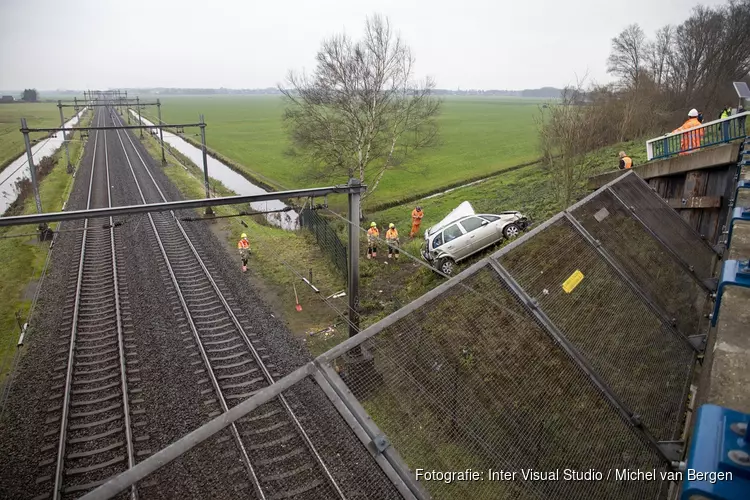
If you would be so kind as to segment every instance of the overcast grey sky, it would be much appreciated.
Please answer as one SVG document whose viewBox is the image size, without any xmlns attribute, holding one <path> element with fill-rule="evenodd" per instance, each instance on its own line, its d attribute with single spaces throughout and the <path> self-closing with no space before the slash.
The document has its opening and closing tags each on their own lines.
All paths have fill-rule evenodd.
<svg viewBox="0 0 750 500">
<path fill-rule="evenodd" d="M 367 15 L 377 12 L 387 16 L 416 54 L 418 76 L 434 76 L 439 88 L 516 89 L 566 85 L 585 73 L 598 82 L 608 81 L 606 62 L 611 38 L 629 24 L 637 22 L 650 34 L 663 25 L 682 23 L 695 5 L 720 5 L 724 0 L 247 0 L 0 0 L 0 89 L 101 89 L 115 87 L 208 87 L 253 88 L 273 86 L 283 81 L 288 70 L 313 69 L 315 53 L 324 37 L 343 32 L 358 37 Z"/>
</svg>

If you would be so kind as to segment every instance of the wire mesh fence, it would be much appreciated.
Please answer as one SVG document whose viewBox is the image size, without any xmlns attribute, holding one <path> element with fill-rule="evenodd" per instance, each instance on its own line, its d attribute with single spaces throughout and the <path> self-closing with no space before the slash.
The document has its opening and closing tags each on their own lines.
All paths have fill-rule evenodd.
<svg viewBox="0 0 750 500">
<path fill-rule="evenodd" d="M 679 262 L 683 263 L 698 277 L 703 280 L 709 279 L 713 274 L 713 270 L 716 254 L 708 244 L 676 211 L 672 209 L 641 179 L 636 175 L 626 175 L 611 186 L 611 192 L 623 202 L 642 223 L 646 229 L 663 242 L 670 250 Z"/>
<path fill-rule="evenodd" d="M 495 271 L 486 265 L 366 341 L 361 348 L 373 357 L 371 369 L 343 379 L 381 430 L 385 433 L 433 498 L 501 499 L 506 498 L 657 498 L 663 486 L 658 483 L 605 481 L 581 482 L 532 477 L 529 472 L 606 471 L 611 468 L 659 468 L 659 458 L 622 418 L 518 299 Z M 483 480 L 450 482 L 426 479 L 424 472 L 468 470 L 482 471 Z M 513 480 L 499 480 L 501 471 L 514 473 Z M 341 356 L 333 362 L 346 365 Z"/>
<path fill-rule="evenodd" d="M 679 436 L 683 407 L 692 369 L 693 349 L 673 330 L 651 311 L 565 218 L 561 218 L 534 236 L 501 255 L 498 259 L 566 337 L 588 360 L 605 381 L 630 409 L 639 415 L 656 438 L 669 440 Z M 576 273 L 581 273 L 582 279 L 575 288 L 561 286 Z"/>
<path fill-rule="evenodd" d="M 703 314 L 708 304 L 709 295 L 706 289 L 695 279 L 694 275 L 679 264 L 664 246 L 639 223 L 627 207 L 609 191 L 605 190 L 597 194 L 589 201 L 570 211 L 571 215 L 593 236 L 600 242 L 602 246 L 626 271 L 635 281 L 640 289 L 673 320 L 678 330 L 686 336 L 698 335 L 708 323 Z"/>
<path fill-rule="evenodd" d="M 311 232 L 315 238 L 317 243 L 322 251 L 327 256 L 344 279 L 347 279 L 348 274 L 347 247 L 341 240 L 335 230 L 325 218 L 319 215 L 316 210 L 309 208 L 303 208 L 299 214 L 299 218 L 300 226 Z"/>
</svg>

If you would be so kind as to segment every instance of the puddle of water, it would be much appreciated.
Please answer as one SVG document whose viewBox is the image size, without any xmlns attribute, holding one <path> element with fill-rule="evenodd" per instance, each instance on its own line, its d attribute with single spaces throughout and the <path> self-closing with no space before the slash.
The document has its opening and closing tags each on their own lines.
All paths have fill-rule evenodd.
<svg viewBox="0 0 750 500">
<path fill-rule="evenodd" d="M 258 195 L 268 192 L 257 186 L 222 162 L 208 155 L 207 161 L 209 177 L 219 181 L 229 189 L 239 195 Z M 202 151 L 177 135 L 164 130 L 163 135 L 164 141 L 189 159 L 200 168 L 203 169 Z M 266 214 L 267 220 L 273 224 L 284 229 L 291 230 L 297 229 L 298 214 L 294 211 Z M 266 202 L 259 202 L 251 203 L 252 208 L 257 211 L 282 210 L 288 206 L 279 200 L 271 200 Z M 141 118 L 145 125 L 153 125 L 151 121 Z M 131 114 L 137 119 L 137 111 L 130 110 Z M 152 132 L 158 139 L 158 129 Z"/>
<path fill-rule="evenodd" d="M 3 214 L 16 199 L 18 195 L 16 187 L 16 182 L 21 179 L 29 177 L 29 173 L 28 162 L 26 152 L 25 152 L 15 160 L 0 173 L 0 214 Z M 41 141 L 32 147 L 32 154 L 34 162 L 37 166 L 43 157 L 53 155 L 63 144 L 63 132 L 57 132 L 51 137 Z M 66 128 L 77 124 L 80 118 L 87 108 L 86 107 L 70 120 L 65 123 Z"/>
</svg>

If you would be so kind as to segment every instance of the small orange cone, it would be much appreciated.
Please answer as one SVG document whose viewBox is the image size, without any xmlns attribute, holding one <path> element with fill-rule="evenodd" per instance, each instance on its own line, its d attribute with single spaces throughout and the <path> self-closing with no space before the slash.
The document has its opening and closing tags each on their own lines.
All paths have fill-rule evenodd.
<svg viewBox="0 0 750 500">
<path fill-rule="evenodd" d="M 300 312 L 302 311 L 302 307 L 299 303 L 298 296 L 297 297 L 296 287 L 293 282 L 293 286 L 295 297 L 296 305 L 295 307 L 298 312 Z"/>
</svg>

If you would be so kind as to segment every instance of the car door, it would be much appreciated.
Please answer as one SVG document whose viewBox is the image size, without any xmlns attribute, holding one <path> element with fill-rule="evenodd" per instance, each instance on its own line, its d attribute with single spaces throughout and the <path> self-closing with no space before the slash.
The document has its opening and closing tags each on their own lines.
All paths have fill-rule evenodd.
<svg viewBox="0 0 750 500">
<path fill-rule="evenodd" d="M 497 239 L 497 235 L 493 225 L 486 220 L 476 216 L 470 216 L 459 222 L 468 236 L 471 247 L 470 254 L 478 251 L 494 243 Z"/>
<path fill-rule="evenodd" d="M 468 237 L 457 223 L 453 223 L 443 230 L 443 243 L 440 248 L 455 260 L 459 260 L 461 259 L 470 253 L 470 243 Z"/>
</svg>

